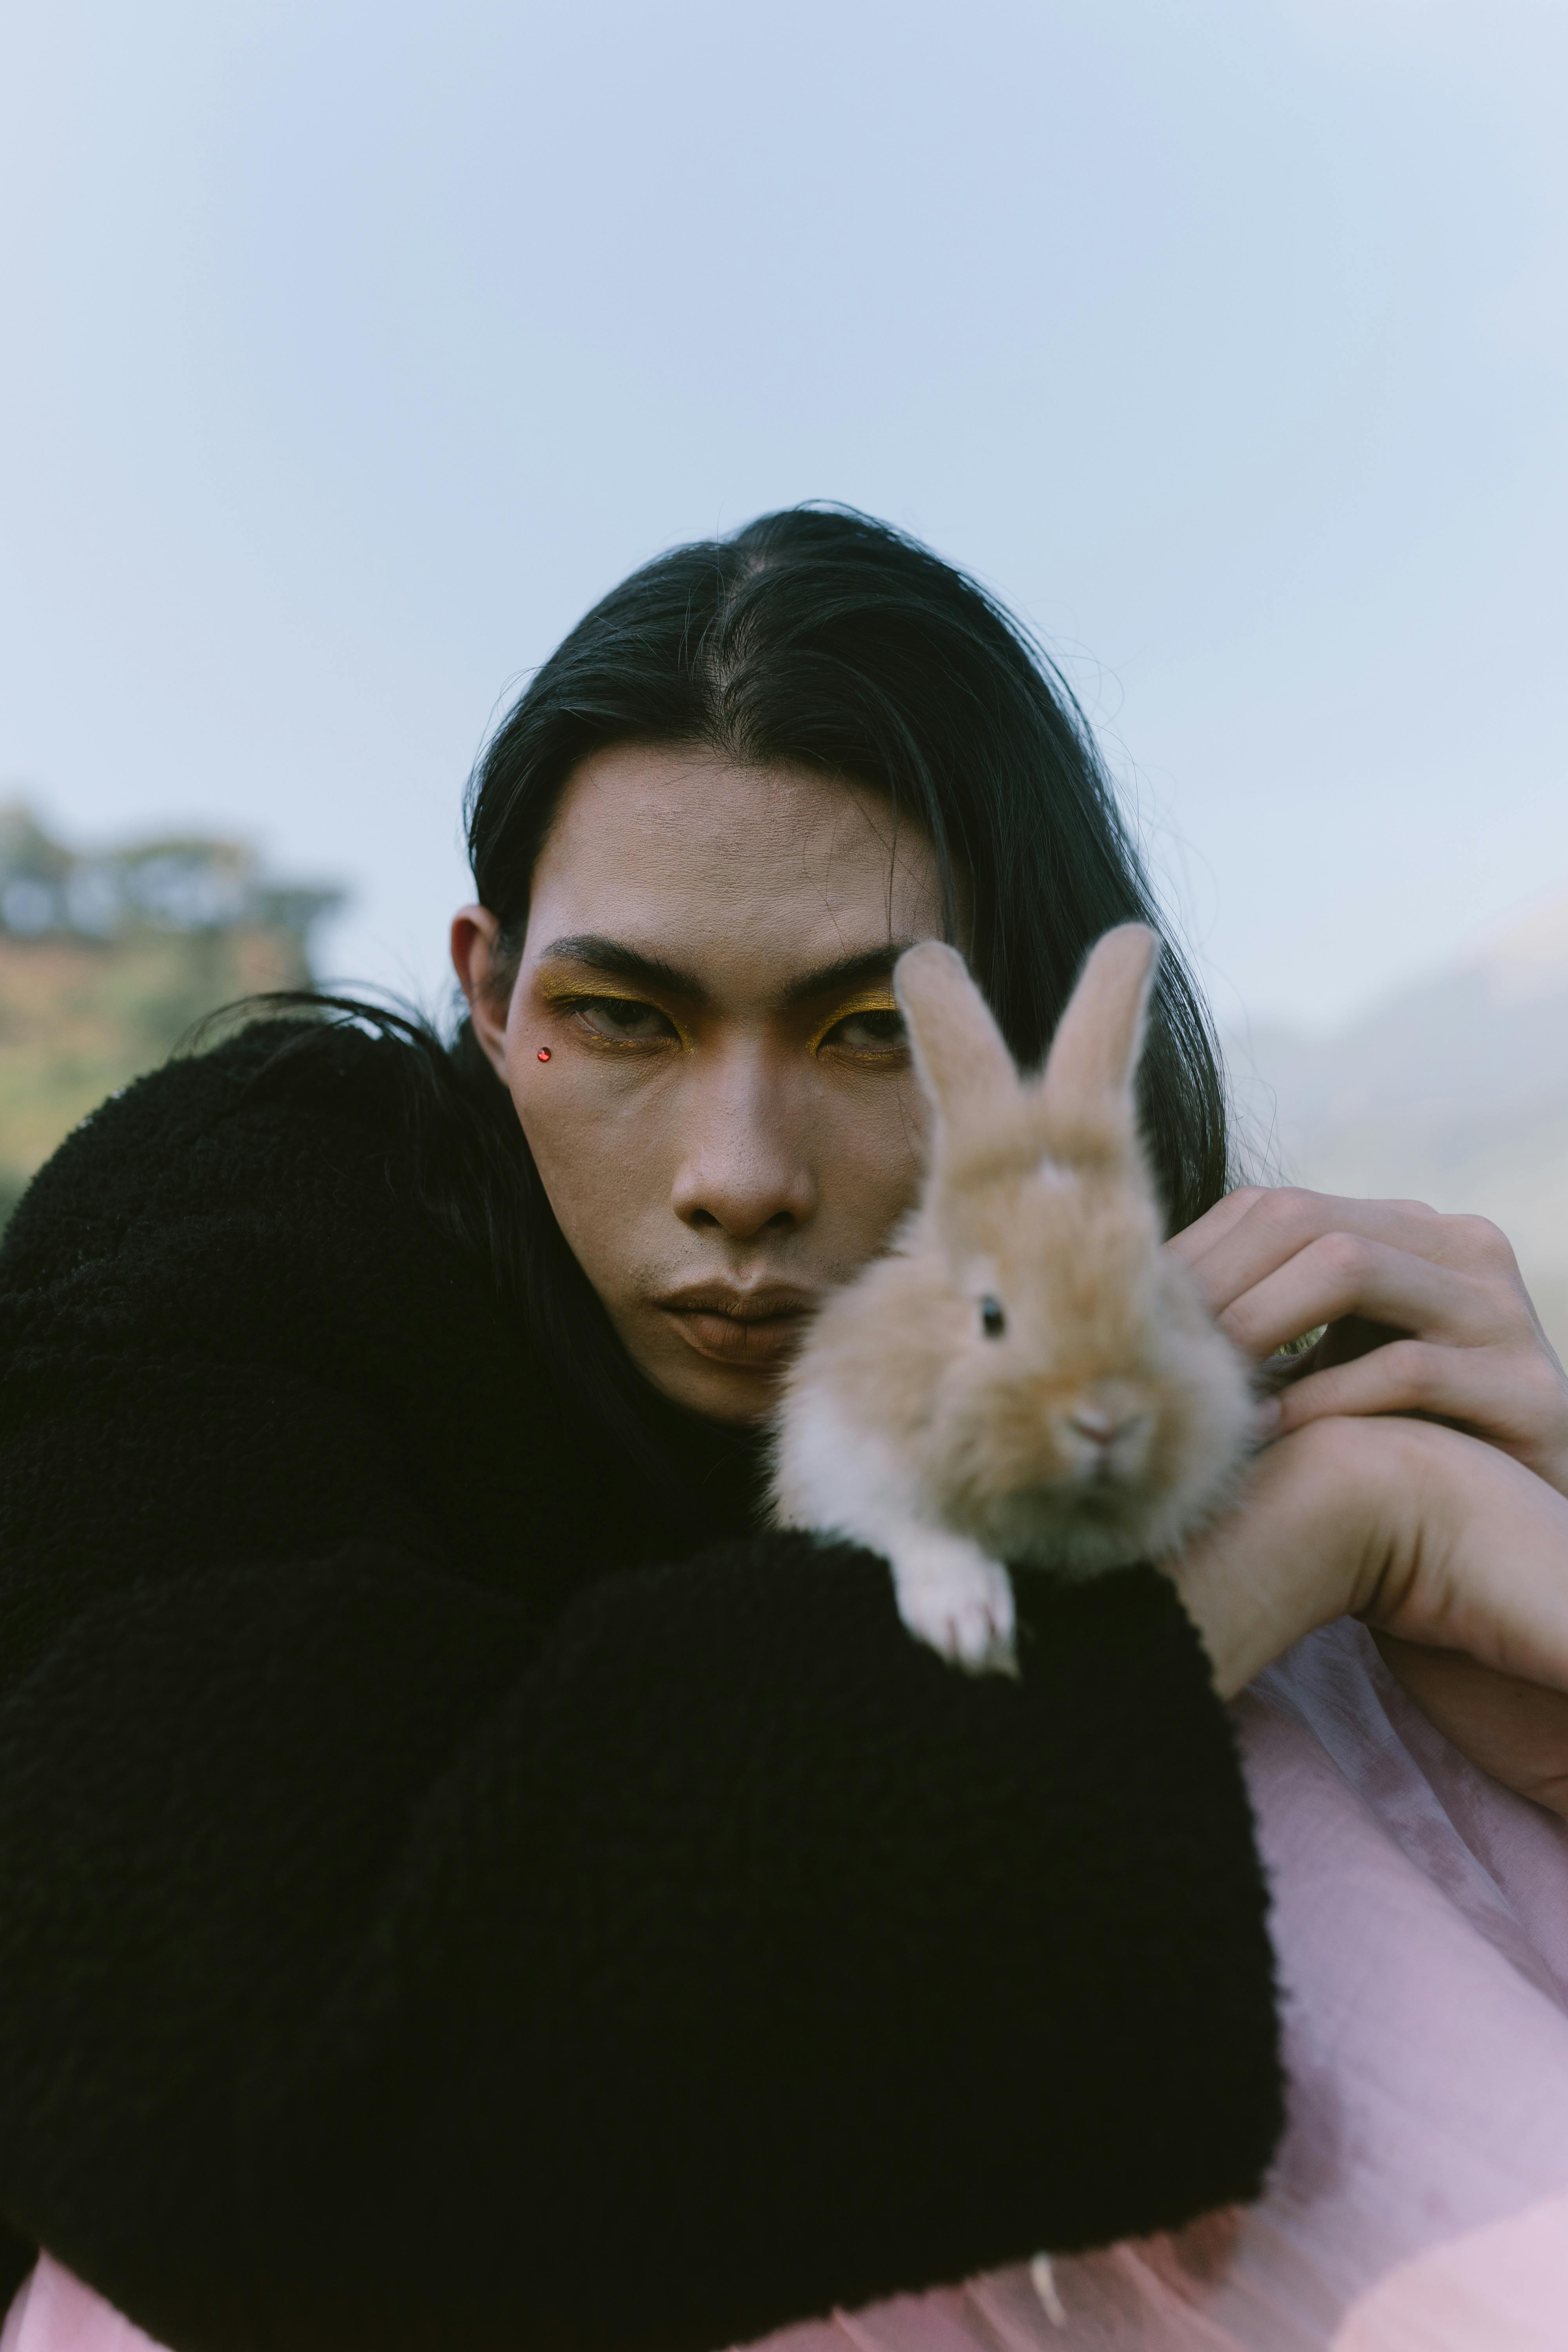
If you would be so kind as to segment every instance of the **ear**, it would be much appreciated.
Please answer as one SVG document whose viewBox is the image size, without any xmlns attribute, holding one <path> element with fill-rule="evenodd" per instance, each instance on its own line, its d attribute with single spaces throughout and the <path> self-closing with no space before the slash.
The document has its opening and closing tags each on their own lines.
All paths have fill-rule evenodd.
<svg viewBox="0 0 1568 2352">
<path fill-rule="evenodd" d="M 498 996 L 495 982 L 500 929 L 497 916 L 479 904 L 462 907 L 453 919 L 450 931 L 451 961 L 468 1008 L 472 1029 L 479 1043 L 499 1076 L 505 1076 L 505 1040 L 509 1005 Z"/>
<path fill-rule="evenodd" d="M 1089 1146 L 1124 1148 L 1136 1133 L 1134 1087 L 1160 948 L 1158 935 L 1147 926 L 1129 923 L 1108 931 L 1091 950 L 1056 1031 L 1039 1084 L 1040 1100 L 1054 1122 Z"/>
<path fill-rule="evenodd" d="M 957 1127 L 984 1107 L 1017 1094 L 1018 1077 L 1013 1056 L 960 953 L 938 940 L 926 940 L 905 951 L 894 968 L 894 989 L 909 1027 L 917 1066 L 924 1090 L 942 1119 Z"/>
</svg>

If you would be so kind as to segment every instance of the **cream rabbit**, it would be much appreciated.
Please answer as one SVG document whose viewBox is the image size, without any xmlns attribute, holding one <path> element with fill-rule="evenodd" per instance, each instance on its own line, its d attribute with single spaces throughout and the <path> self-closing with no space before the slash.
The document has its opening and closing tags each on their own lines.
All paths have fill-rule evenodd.
<svg viewBox="0 0 1568 2352">
<path fill-rule="evenodd" d="M 902 1620 L 916 1635 L 969 1671 L 1015 1671 L 1012 1564 L 1082 1577 L 1168 1551 L 1226 1498 L 1247 1449 L 1254 1414 L 1245 1362 L 1210 1320 L 1187 1272 L 1161 1248 L 1162 1219 L 1138 1126 L 1133 1088 L 1159 943 L 1150 929 L 1130 924 L 1108 932 L 1090 952 L 1038 1077 L 1024 1080 L 960 955 L 935 940 L 908 950 L 894 974 L 932 1120 L 924 1195 L 886 1255 L 827 1300 L 787 1379 L 775 1427 L 774 1521 L 861 1543 L 889 1559 Z"/>
</svg>

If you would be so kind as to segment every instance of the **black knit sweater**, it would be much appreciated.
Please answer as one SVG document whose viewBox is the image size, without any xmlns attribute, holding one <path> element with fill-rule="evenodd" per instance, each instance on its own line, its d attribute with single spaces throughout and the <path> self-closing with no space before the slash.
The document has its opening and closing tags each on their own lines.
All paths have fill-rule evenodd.
<svg viewBox="0 0 1568 2352">
<path fill-rule="evenodd" d="M 179 2352 L 716 2348 L 816 2311 L 1164 2224 L 1256 2191 L 1279 2127 L 1280 2093 L 1264 1894 L 1237 1759 L 1195 1637 L 1165 1580 L 1134 1570 L 1073 1591 L 1025 1589 L 1022 1681 L 966 1678 L 910 1640 L 878 1559 L 754 1530 L 751 1483 L 732 1441 L 678 1414 L 655 1419 L 683 1463 L 682 1502 L 668 1505 L 578 1409 L 487 1275 L 423 1213 L 406 1172 L 394 1045 L 344 1034 L 283 1083 L 254 1083 L 278 1034 L 258 1031 L 135 1086 L 71 1138 L 26 1198 L 0 1262 L 0 2289 L 42 2244 Z"/>
</svg>

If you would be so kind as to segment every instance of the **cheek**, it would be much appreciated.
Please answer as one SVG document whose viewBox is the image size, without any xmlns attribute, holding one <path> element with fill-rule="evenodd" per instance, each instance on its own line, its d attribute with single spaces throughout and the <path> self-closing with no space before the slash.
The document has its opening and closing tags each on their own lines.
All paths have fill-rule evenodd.
<svg viewBox="0 0 1568 2352">
<path fill-rule="evenodd" d="M 528 1036 L 508 1055 L 508 1087 L 557 1222 L 583 1269 L 613 1315 L 637 1304 L 650 1266 L 667 1266 L 673 1248 L 686 1246 L 673 1203 L 682 1169 L 710 1130 L 732 1137 L 732 1119 L 716 1080 L 713 1094 L 672 1072 L 660 1086 L 635 1065 L 623 1071 L 568 1051 L 553 1051 L 548 1065 L 536 1060 L 537 1036 Z M 830 1279 L 846 1278 L 876 1252 L 918 1197 L 923 1163 L 924 1102 L 914 1078 L 846 1084 L 817 1070 L 782 1073 L 751 1102 L 768 1150 L 809 1165 L 815 1207 L 797 1240 L 806 1262 Z"/>
<path fill-rule="evenodd" d="M 631 1273 L 639 1236 L 668 1209 L 670 1181 L 657 1114 L 604 1069 L 584 1068 L 577 1057 L 553 1051 L 549 1064 L 539 1064 L 531 1045 L 508 1063 L 509 1089 L 552 1211 L 573 1252 L 606 1304 L 613 1306 Z"/>
<path fill-rule="evenodd" d="M 830 1098 L 816 1105 L 813 1139 L 822 1204 L 842 1232 L 856 1234 L 868 1255 L 877 1248 L 889 1229 L 918 1200 L 924 1166 L 925 1106 L 912 1079 L 906 1084 L 880 1083 L 847 1100 Z"/>
</svg>

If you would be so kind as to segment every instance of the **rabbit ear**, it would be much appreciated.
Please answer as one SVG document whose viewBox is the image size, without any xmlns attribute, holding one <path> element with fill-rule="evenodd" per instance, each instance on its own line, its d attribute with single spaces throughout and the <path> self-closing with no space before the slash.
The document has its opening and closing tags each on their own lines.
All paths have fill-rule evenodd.
<svg viewBox="0 0 1568 2352">
<path fill-rule="evenodd" d="M 1039 1083 L 1040 1101 L 1067 1144 L 1075 1139 L 1089 1149 L 1124 1149 L 1136 1133 L 1134 1086 L 1160 946 L 1157 933 L 1142 924 L 1126 924 L 1106 932 L 1091 950 L 1055 1034 Z"/>
<path fill-rule="evenodd" d="M 985 1105 L 1017 1095 L 1019 1080 L 1014 1059 L 985 1002 L 958 951 L 935 940 L 923 941 L 904 952 L 894 969 L 894 989 L 909 1026 L 918 1070 L 925 1091 L 943 1121 L 962 1126 Z"/>
</svg>

